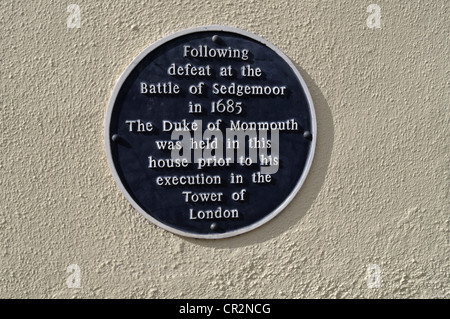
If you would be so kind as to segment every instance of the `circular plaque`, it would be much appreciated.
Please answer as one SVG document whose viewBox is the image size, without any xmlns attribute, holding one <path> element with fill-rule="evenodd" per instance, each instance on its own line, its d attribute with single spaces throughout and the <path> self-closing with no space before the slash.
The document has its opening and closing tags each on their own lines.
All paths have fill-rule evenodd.
<svg viewBox="0 0 450 319">
<path fill-rule="evenodd" d="M 249 231 L 267 222 L 285 208 L 302 186 L 311 165 L 315 147 L 316 121 L 312 99 L 304 81 L 292 62 L 278 49 L 263 39 L 246 31 L 222 26 L 207 26 L 179 32 L 158 41 L 138 55 L 121 76 L 112 93 L 105 119 L 105 145 L 108 162 L 114 178 L 125 197 L 142 215 L 157 225 L 176 234 L 198 238 L 226 238 Z"/>
</svg>

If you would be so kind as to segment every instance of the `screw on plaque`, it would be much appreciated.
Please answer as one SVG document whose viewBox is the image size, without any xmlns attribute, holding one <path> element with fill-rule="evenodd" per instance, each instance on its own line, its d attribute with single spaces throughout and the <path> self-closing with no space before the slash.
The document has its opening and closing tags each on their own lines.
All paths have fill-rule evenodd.
<svg viewBox="0 0 450 319">
<path fill-rule="evenodd" d="M 218 45 L 223 45 L 225 44 L 224 40 L 217 35 L 215 35 L 212 37 L 212 41 L 215 43 L 220 44 Z"/>
<path fill-rule="evenodd" d="M 214 231 L 215 229 L 216 231 L 218 227 L 217 223 L 212 223 L 210 227 L 210 229 Z"/>
<path fill-rule="evenodd" d="M 112 141 L 116 143 L 118 143 L 120 140 L 120 136 L 118 134 L 114 134 L 112 137 Z"/>
<path fill-rule="evenodd" d="M 312 136 L 311 132 L 307 131 L 305 131 L 303 135 L 304 138 L 310 141 L 312 140 Z"/>
</svg>

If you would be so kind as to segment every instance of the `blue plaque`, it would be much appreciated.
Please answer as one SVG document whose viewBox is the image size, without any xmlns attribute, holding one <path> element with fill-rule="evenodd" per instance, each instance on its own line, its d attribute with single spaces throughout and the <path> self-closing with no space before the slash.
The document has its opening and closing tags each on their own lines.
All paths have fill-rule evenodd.
<svg viewBox="0 0 450 319">
<path fill-rule="evenodd" d="M 111 96 L 105 119 L 105 145 L 108 162 L 114 178 L 125 197 L 142 215 L 157 225 L 176 234 L 198 238 L 225 238 L 249 231 L 267 222 L 285 208 L 302 186 L 311 165 L 315 147 L 316 133 L 316 121 L 312 99 L 304 81 L 292 62 L 278 49 L 263 39 L 246 31 L 222 26 L 207 26 L 179 32 L 158 41 L 139 54 L 121 76 Z"/>
</svg>

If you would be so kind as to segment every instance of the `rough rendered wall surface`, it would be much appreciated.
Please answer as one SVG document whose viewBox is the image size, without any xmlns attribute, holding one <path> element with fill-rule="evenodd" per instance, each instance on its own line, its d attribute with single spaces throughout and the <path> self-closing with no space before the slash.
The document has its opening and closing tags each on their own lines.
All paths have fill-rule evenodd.
<svg viewBox="0 0 450 319">
<path fill-rule="evenodd" d="M 351 0 L 335 1 L 224 0 L 188 1 L 169 0 L 159 1 L 24 1 L 9 0 L 0 2 L 1 68 L 0 244 L 0 297 L 66 298 L 141 297 L 229 297 L 292 298 L 315 297 L 363 298 L 450 297 L 449 213 L 450 166 L 449 65 L 449 26 L 450 2 L 446 0 L 424 1 Z M 156 227 L 135 211 L 118 190 L 107 165 L 103 143 L 103 122 L 108 99 L 118 77 L 137 54 L 156 40 L 186 27 L 220 24 L 241 28 L 261 36 L 280 48 L 295 63 L 310 89 L 315 105 L 318 124 L 318 142 L 314 162 L 305 184 L 291 204 L 273 220 L 258 229 L 231 239 L 208 241 L 182 238 Z M 366 8 L 373 2 L 381 7 L 382 29 L 368 29 Z M 67 5 L 77 3 L 81 9 L 81 29 L 67 29 Z M 81 269 L 81 289 L 68 289 L 66 267 L 76 263 Z M 370 264 L 377 264 L 381 271 L 381 287 L 368 289 L 366 271 Z"/>
</svg>

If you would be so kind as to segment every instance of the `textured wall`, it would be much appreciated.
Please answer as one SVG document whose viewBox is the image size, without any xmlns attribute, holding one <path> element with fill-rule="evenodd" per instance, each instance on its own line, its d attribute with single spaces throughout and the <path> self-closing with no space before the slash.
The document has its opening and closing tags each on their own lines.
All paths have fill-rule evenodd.
<svg viewBox="0 0 450 319">
<path fill-rule="evenodd" d="M 382 29 L 369 29 L 366 24 L 368 1 L 354 0 L 337 1 L 219 0 L 189 1 L 36 1 L 24 2 L 9 0 L 0 2 L 1 68 L 1 126 L 0 297 L 68 298 L 79 297 L 256 297 L 266 298 L 301 297 L 395 297 L 450 297 L 449 212 L 449 131 L 449 1 L 373 1 L 381 7 Z M 156 227 L 134 210 L 121 194 L 109 171 L 103 146 L 103 121 L 108 99 L 118 77 L 137 54 L 158 39 L 181 29 L 210 24 L 222 24 L 241 28 L 259 35 L 276 45 L 292 59 L 309 86 L 316 108 L 318 124 L 318 143 L 314 162 L 305 184 L 291 204 L 273 220 L 252 232 L 230 239 L 211 241 L 182 238 Z M 67 5 L 74 2 L 81 7 L 81 29 L 67 29 Z M 370 289 L 365 281 L 368 264 L 377 264 L 381 270 L 381 288 Z M 68 289 L 66 267 L 76 263 L 81 269 L 81 289 Z"/>
</svg>

